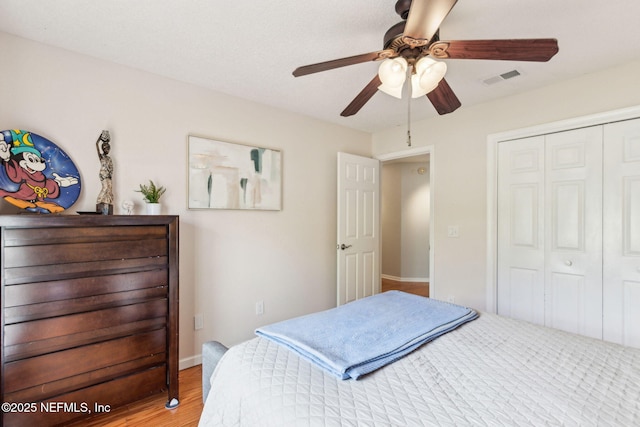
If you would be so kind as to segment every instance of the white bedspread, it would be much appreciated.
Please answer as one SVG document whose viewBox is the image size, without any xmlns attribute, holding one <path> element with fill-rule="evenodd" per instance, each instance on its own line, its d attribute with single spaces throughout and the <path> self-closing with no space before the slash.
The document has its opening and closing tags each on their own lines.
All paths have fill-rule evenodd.
<svg viewBox="0 0 640 427">
<path fill-rule="evenodd" d="M 286 349 L 263 338 L 256 338 L 231 348 L 222 359 L 212 377 L 212 387 L 200 421 L 201 426 L 515 426 L 640 426 L 640 350 L 629 348 L 489 314 L 482 314 L 479 318 L 425 345 L 402 359 L 356 381 L 341 381 Z"/>
</svg>

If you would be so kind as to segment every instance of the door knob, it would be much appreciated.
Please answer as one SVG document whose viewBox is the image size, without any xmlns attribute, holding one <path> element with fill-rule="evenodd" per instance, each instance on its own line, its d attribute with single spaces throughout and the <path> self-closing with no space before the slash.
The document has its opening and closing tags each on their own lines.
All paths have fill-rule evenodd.
<svg viewBox="0 0 640 427">
<path fill-rule="evenodd" d="M 572 266 L 572 261 L 570 260 L 566 260 L 565 263 L 565 265 L 570 266 Z"/>
<path fill-rule="evenodd" d="M 345 245 L 344 243 L 342 244 L 338 247 L 342 250 L 344 250 L 348 248 L 352 247 L 352 245 Z"/>
</svg>

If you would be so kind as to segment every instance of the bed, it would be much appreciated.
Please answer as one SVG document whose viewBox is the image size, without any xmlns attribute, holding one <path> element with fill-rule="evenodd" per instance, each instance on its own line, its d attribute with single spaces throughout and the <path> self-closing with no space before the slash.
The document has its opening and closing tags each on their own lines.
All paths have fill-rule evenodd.
<svg viewBox="0 0 640 427">
<path fill-rule="evenodd" d="M 232 347 L 222 355 L 210 379 L 210 389 L 200 421 L 200 426 L 524 426 L 640 426 L 640 350 L 622 346 L 487 313 L 479 313 L 478 317 L 423 345 L 398 360 L 359 378 L 343 380 L 282 345 L 261 336 Z"/>
</svg>

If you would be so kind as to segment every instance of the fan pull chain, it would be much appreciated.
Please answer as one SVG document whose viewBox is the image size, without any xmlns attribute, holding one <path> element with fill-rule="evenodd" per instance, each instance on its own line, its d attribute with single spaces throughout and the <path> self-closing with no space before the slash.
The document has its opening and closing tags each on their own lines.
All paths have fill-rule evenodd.
<svg viewBox="0 0 640 427">
<path fill-rule="evenodd" d="M 410 148 L 411 146 L 411 132 L 410 128 L 411 124 L 411 97 L 408 97 L 408 114 L 407 133 L 407 144 Z"/>
<path fill-rule="evenodd" d="M 407 139 L 406 141 L 408 146 L 410 147 L 412 146 L 411 137 L 411 98 L 411 67 L 408 67 L 408 79 L 407 79 L 409 83 L 405 86 L 408 88 L 407 93 L 408 110 L 407 131 Z"/>
</svg>

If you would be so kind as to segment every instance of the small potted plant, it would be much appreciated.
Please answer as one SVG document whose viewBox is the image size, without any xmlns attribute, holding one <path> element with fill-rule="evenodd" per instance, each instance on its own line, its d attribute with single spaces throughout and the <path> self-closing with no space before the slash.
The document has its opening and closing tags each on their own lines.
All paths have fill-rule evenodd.
<svg viewBox="0 0 640 427">
<path fill-rule="evenodd" d="M 152 180 L 149 180 L 149 185 L 140 184 L 140 189 L 134 191 L 142 193 L 142 194 L 147 205 L 147 214 L 154 215 L 160 214 L 161 208 L 160 200 L 161 196 L 165 193 L 166 189 L 161 186 L 156 186 Z"/>
</svg>

